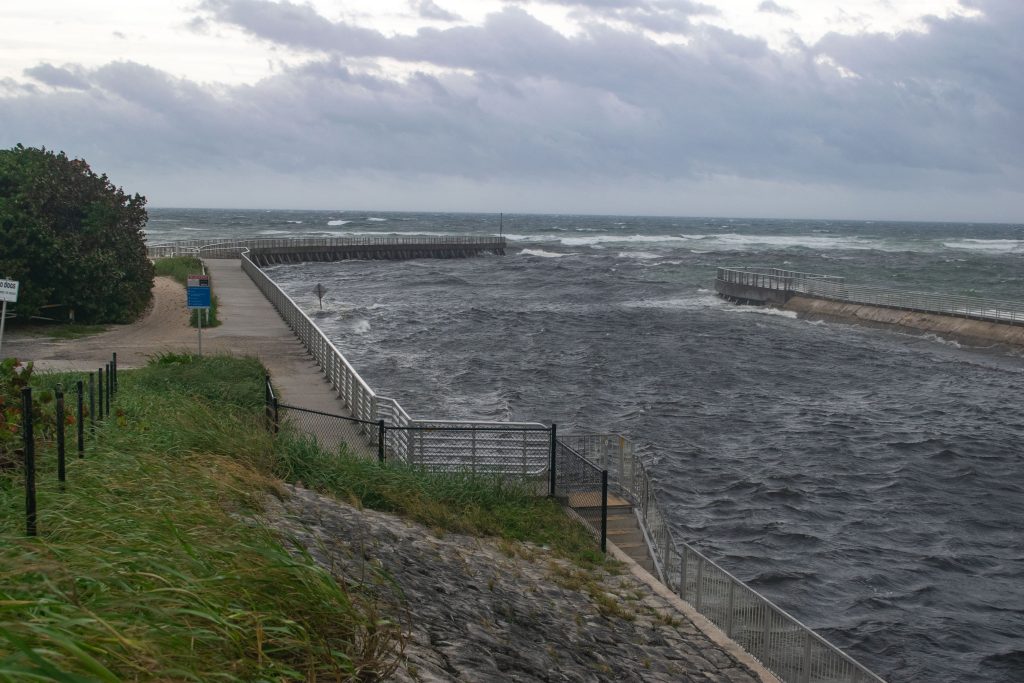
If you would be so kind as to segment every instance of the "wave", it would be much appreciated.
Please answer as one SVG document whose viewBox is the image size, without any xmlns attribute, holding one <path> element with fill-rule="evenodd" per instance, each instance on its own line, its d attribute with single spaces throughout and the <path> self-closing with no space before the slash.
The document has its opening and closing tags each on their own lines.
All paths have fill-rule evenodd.
<svg viewBox="0 0 1024 683">
<path fill-rule="evenodd" d="M 301 224 L 304 222 L 300 220 L 287 220 L 286 223 L 293 224 Z"/>
<path fill-rule="evenodd" d="M 261 230 L 256 234 L 263 235 L 285 235 L 292 234 L 292 231 L 288 230 L 280 230 L 268 229 L 266 230 Z"/>
<path fill-rule="evenodd" d="M 365 220 L 372 222 L 385 222 L 389 219 L 384 218 L 374 217 L 369 217 Z"/>
<path fill-rule="evenodd" d="M 524 255 L 548 258 L 557 258 L 571 255 L 573 254 L 551 252 L 539 249 L 523 249 L 519 254 Z"/>
<path fill-rule="evenodd" d="M 1021 252 L 1024 248 L 1024 240 L 1002 239 L 977 239 L 966 238 L 942 243 L 944 247 L 954 249 L 969 250 L 1000 254 L 1010 252 Z"/>
<path fill-rule="evenodd" d="M 702 294 L 697 296 L 662 299 L 648 299 L 621 303 L 622 308 L 647 308 L 677 310 L 700 310 L 712 307 L 727 308 L 726 302 L 714 295 L 708 294 Z M 727 307 L 733 307 L 729 303 Z"/>
<path fill-rule="evenodd" d="M 736 313 L 747 314 L 756 314 L 769 315 L 783 317 L 792 319 L 796 319 L 799 315 L 794 311 L 784 310 L 767 306 L 752 306 L 733 305 L 726 309 Z"/>
<path fill-rule="evenodd" d="M 340 220 L 334 219 L 336 220 L 329 220 L 327 223 L 328 226 L 339 226 L 347 224 L 353 222 L 349 220 Z"/>
<path fill-rule="evenodd" d="M 631 252 L 625 251 L 627 252 L 619 252 L 618 257 L 621 258 L 631 258 L 643 260 L 648 260 L 661 258 L 661 255 L 652 252 L 638 251 Z"/>
</svg>

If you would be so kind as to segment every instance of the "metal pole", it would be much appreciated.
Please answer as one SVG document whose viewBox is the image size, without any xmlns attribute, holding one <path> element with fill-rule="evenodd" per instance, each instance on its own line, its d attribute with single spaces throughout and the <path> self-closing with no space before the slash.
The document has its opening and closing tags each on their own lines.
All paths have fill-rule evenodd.
<svg viewBox="0 0 1024 683">
<path fill-rule="evenodd" d="M 91 432 L 95 432 L 96 413 L 95 390 L 94 374 L 90 371 L 88 380 L 89 386 L 89 402 L 90 422 Z"/>
<path fill-rule="evenodd" d="M 385 462 L 385 448 L 386 428 L 384 420 L 380 420 L 378 423 L 378 459 L 381 463 Z"/>
<path fill-rule="evenodd" d="M 101 421 L 104 417 L 104 370 L 102 367 L 98 369 L 98 377 L 97 388 L 98 394 L 99 414 L 98 416 Z"/>
<path fill-rule="evenodd" d="M 56 415 L 58 470 L 58 480 L 61 490 L 63 490 L 66 479 L 65 440 L 65 428 L 64 397 L 62 385 L 58 384 L 56 390 L 56 404 L 55 409 Z"/>
<path fill-rule="evenodd" d="M 201 311 L 197 311 L 198 335 L 198 356 L 202 358 L 202 318 Z"/>
<path fill-rule="evenodd" d="M 607 528 L 608 506 L 608 474 L 607 470 L 602 470 L 601 476 L 602 488 L 601 523 L 601 552 L 607 553 Z"/>
<path fill-rule="evenodd" d="M 112 390 L 112 376 L 109 362 L 106 366 L 107 373 L 106 380 L 107 384 L 106 389 L 106 400 L 105 413 L 109 420 L 110 412 L 110 406 Z"/>
<path fill-rule="evenodd" d="M 7 301 L 5 298 L 2 303 L 2 309 L 0 309 L 0 350 L 2 350 L 2 345 L 6 314 Z"/>
<path fill-rule="evenodd" d="M 79 459 L 84 457 L 84 396 L 84 388 L 82 380 L 78 380 L 76 384 L 77 392 L 77 447 Z"/>
<path fill-rule="evenodd" d="M 114 392 L 117 393 L 118 387 L 117 354 L 116 352 L 112 352 L 112 359 L 111 366 L 113 373 L 112 377 L 113 379 L 113 384 L 112 384 Z"/>
<path fill-rule="evenodd" d="M 32 407 L 32 392 L 31 387 L 23 387 L 22 392 L 22 414 L 23 422 L 22 427 L 24 451 L 24 468 L 26 503 L 26 536 L 37 536 L 37 526 L 35 476 L 35 460 Z"/>
<path fill-rule="evenodd" d="M 275 395 L 272 399 L 273 419 L 273 433 L 276 434 L 279 432 L 279 409 L 278 400 Z"/>
<path fill-rule="evenodd" d="M 555 497 L 556 493 L 556 455 L 557 433 L 557 425 L 552 423 L 550 431 L 549 471 L 549 497 Z"/>
</svg>

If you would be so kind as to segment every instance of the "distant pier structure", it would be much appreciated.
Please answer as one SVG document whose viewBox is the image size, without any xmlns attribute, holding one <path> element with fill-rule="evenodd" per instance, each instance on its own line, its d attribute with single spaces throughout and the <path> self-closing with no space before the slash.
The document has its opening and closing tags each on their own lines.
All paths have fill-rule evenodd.
<svg viewBox="0 0 1024 683">
<path fill-rule="evenodd" d="M 238 258 L 243 251 L 248 251 L 251 259 L 260 266 L 302 262 L 356 260 L 402 260 L 422 258 L 466 258 L 487 254 L 504 255 L 506 246 L 505 237 L 491 236 L 454 236 L 376 237 L 310 238 L 280 239 L 206 240 L 190 240 L 148 245 L 150 258 L 188 254 L 209 258 Z"/>
<path fill-rule="evenodd" d="M 950 317 L 1001 325 L 1024 326 L 1024 303 L 1001 300 L 900 290 L 877 286 L 853 284 L 841 277 L 766 267 L 718 267 L 714 287 L 719 296 L 736 303 L 766 305 L 803 312 L 812 312 L 920 327 L 921 318 L 882 316 L 869 313 L 866 309 L 887 309 L 930 316 Z"/>
</svg>

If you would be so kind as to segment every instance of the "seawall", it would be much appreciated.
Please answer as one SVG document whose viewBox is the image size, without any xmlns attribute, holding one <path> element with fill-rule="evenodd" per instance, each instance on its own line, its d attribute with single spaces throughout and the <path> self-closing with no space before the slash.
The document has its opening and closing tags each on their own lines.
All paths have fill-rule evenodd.
<svg viewBox="0 0 1024 683">
<path fill-rule="evenodd" d="M 797 313 L 802 319 L 849 322 L 888 327 L 893 326 L 910 331 L 931 333 L 975 345 L 1001 344 L 1024 347 L 1024 326 L 984 321 L 965 318 L 860 304 L 840 302 L 792 294 L 779 308 Z"/>
</svg>

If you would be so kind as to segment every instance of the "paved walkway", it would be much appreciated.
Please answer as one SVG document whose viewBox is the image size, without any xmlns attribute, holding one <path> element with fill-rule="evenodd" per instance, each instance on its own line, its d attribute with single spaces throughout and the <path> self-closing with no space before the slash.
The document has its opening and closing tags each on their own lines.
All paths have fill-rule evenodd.
<svg viewBox="0 0 1024 683">
<path fill-rule="evenodd" d="M 203 331 L 203 354 L 221 353 L 254 356 L 260 359 L 268 369 L 281 401 L 330 413 L 349 414 L 316 364 L 273 307 L 242 270 L 238 260 L 206 260 L 214 291 L 220 301 L 218 315 L 223 325 Z M 110 361 L 112 352 L 117 352 L 119 368 L 126 369 L 145 365 L 149 357 L 167 352 L 196 352 L 198 345 L 197 331 L 188 325 L 184 288 L 168 278 L 157 278 L 152 308 L 142 320 L 130 325 L 118 325 L 101 334 L 73 340 L 54 340 L 46 338 L 18 336 L 3 341 L 3 354 L 35 362 L 38 370 L 79 371 L 94 371 Z"/>
</svg>

